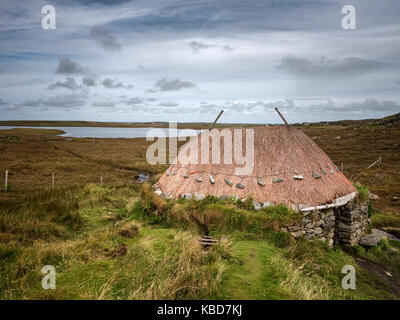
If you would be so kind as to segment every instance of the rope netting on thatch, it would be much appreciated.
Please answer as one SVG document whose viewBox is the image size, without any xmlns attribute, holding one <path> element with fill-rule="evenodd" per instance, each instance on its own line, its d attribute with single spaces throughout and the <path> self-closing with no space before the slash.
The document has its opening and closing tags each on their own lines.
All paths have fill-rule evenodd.
<svg viewBox="0 0 400 320">
<path fill-rule="evenodd" d="M 201 164 L 201 155 L 199 154 L 197 163 L 181 164 L 179 155 L 177 163 L 170 166 L 156 184 L 164 194 L 170 194 L 177 197 L 183 194 L 210 194 L 218 197 L 232 195 L 241 198 L 251 197 L 259 202 L 269 201 L 286 204 L 303 204 L 309 206 L 313 206 L 332 202 L 336 198 L 352 193 L 355 189 L 349 180 L 339 171 L 337 167 L 321 149 L 316 145 L 314 141 L 300 130 L 289 126 L 274 126 L 268 127 L 247 128 L 254 130 L 254 167 L 251 173 L 244 175 L 239 175 L 234 171 L 239 167 L 243 167 L 243 164 L 238 165 L 233 158 L 232 164 L 224 164 L 224 137 L 220 138 L 220 164 L 213 164 L 211 160 L 212 150 L 209 151 L 210 161 L 206 164 Z M 246 149 L 246 128 L 241 128 L 243 153 Z M 201 150 L 201 138 L 197 140 L 199 150 Z M 231 128 L 233 138 L 233 130 L 239 130 Z M 189 141 L 187 145 L 195 142 Z M 211 141 L 208 146 L 212 147 Z"/>
</svg>

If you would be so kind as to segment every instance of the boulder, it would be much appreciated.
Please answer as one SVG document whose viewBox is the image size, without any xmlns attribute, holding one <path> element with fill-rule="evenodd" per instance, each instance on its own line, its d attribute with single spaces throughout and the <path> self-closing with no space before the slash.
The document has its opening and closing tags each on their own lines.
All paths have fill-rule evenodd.
<svg viewBox="0 0 400 320">
<path fill-rule="evenodd" d="M 304 235 L 306 233 L 303 231 L 299 231 L 295 232 L 291 232 L 291 234 L 294 238 L 298 238 Z"/>
<path fill-rule="evenodd" d="M 263 201 L 262 207 L 265 208 L 275 205 L 273 204 L 275 203 L 268 201 L 264 202 Z"/>
<path fill-rule="evenodd" d="M 165 196 L 166 200 L 167 199 L 173 200 L 175 198 L 174 195 L 170 194 L 172 193 L 167 193 Z"/>
<path fill-rule="evenodd" d="M 202 200 L 206 198 L 206 195 L 197 193 L 194 193 L 194 198 L 197 202 L 198 201 Z"/>
<path fill-rule="evenodd" d="M 255 210 L 260 210 L 262 207 L 262 205 L 258 202 L 254 200 L 253 201 L 252 203 Z"/>
<path fill-rule="evenodd" d="M 381 198 L 377 195 L 372 193 L 371 193 L 370 192 L 368 198 L 372 200 L 377 200 Z"/>
<path fill-rule="evenodd" d="M 300 211 L 308 207 L 308 206 L 304 204 L 300 204 L 299 203 L 298 208 Z"/>
<path fill-rule="evenodd" d="M 375 246 L 382 240 L 382 235 L 378 233 L 374 233 L 361 237 L 359 243 L 361 245 L 370 247 Z"/>
<path fill-rule="evenodd" d="M 149 180 L 149 175 L 146 175 L 141 173 L 141 175 L 140 173 L 137 177 L 137 181 L 140 182 L 145 182 Z"/>
</svg>

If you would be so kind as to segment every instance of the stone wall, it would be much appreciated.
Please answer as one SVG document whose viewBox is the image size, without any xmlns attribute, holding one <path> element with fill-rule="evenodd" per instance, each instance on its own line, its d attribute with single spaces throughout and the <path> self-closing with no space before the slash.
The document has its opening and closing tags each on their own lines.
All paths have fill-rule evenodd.
<svg viewBox="0 0 400 320">
<path fill-rule="evenodd" d="M 335 209 L 336 224 L 335 237 L 338 243 L 342 243 L 346 244 L 353 245 L 358 243 L 361 237 L 365 235 L 367 231 L 367 227 L 369 223 L 368 210 L 368 202 L 366 201 L 360 202 L 352 201 L 341 207 Z"/>
<path fill-rule="evenodd" d="M 359 202 L 355 199 L 342 206 L 312 211 L 303 211 L 303 219 L 299 222 L 284 227 L 283 230 L 291 233 L 296 238 L 304 237 L 308 239 L 316 238 L 327 242 L 331 246 L 335 243 L 340 243 L 352 245 L 357 244 L 362 236 L 365 234 L 369 222 L 368 215 L 368 205 L 367 201 L 363 202 Z"/>
</svg>

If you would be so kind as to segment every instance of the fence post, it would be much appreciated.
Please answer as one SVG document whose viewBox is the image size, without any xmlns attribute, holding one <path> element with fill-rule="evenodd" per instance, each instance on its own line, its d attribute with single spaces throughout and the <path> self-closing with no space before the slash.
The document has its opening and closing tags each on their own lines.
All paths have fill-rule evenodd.
<svg viewBox="0 0 400 320">
<path fill-rule="evenodd" d="M 103 177 L 101 175 L 100 182 L 100 186 L 104 185 L 103 184 Z"/>
<path fill-rule="evenodd" d="M 9 190 L 8 189 L 8 170 L 6 170 L 5 173 L 5 191 Z"/>
<path fill-rule="evenodd" d="M 52 186 L 54 189 L 55 181 L 55 176 L 53 172 L 52 174 Z"/>
</svg>

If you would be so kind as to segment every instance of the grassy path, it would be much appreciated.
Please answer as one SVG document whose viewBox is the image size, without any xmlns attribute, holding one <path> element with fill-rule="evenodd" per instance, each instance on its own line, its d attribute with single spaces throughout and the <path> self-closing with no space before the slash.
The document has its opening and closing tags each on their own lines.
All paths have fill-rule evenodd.
<svg viewBox="0 0 400 320">
<path fill-rule="evenodd" d="M 234 261 L 230 263 L 226 271 L 224 281 L 224 290 L 223 294 L 225 298 L 230 299 L 283 299 L 288 298 L 284 294 L 280 294 L 279 288 L 281 280 L 279 275 L 269 263 L 270 257 L 277 253 L 276 247 L 266 241 L 244 240 L 239 241 L 235 241 L 232 249 L 235 257 Z"/>
</svg>

